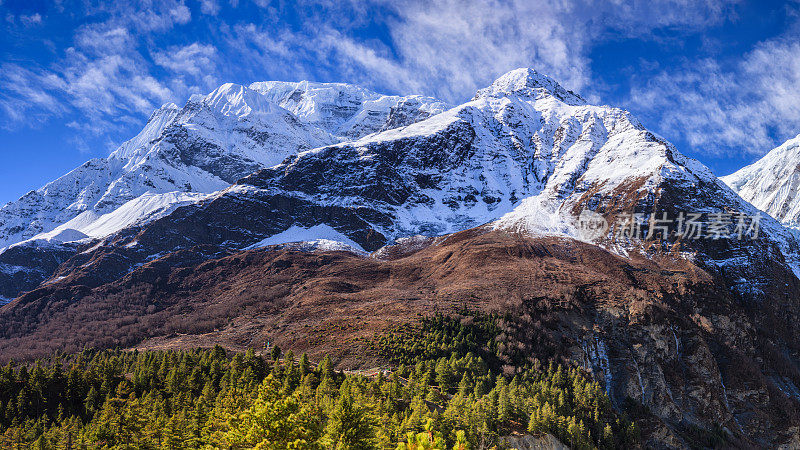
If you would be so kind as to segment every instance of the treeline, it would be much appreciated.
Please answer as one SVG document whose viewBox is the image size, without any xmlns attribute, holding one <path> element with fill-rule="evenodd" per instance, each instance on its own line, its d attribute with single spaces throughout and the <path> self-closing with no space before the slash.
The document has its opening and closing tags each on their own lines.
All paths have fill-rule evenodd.
<svg viewBox="0 0 800 450">
<path fill-rule="evenodd" d="M 636 427 L 616 414 L 601 387 L 589 379 L 578 369 L 551 364 L 543 368 L 527 365 L 509 376 L 501 373 L 488 361 L 468 347 L 442 349 L 448 355 L 435 357 L 425 351 L 417 354 L 412 362 L 373 376 L 335 371 L 329 357 L 314 366 L 304 354 L 298 358 L 290 351 L 283 355 L 276 346 L 268 357 L 252 353 L 229 355 L 222 349 L 164 352 L 85 351 L 80 354 L 0 369 L 0 448 L 147 448 L 180 449 L 184 448 L 277 449 L 302 448 L 383 449 L 473 449 L 503 446 L 502 437 L 514 432 L 551 433 L 574 448 L 618 448 L 636 445 Z M 441 334 L 445 327 L 457 327 L 451 319 L 437 318 L 438 328 L 428 326 L 426 333 Z M 472 325 L 491 322 L 487 317 L 463 325 L 470 334 Z M 395 340 L 389 339 L 379 346 L 389 355 Z"/>
<path fill-rule="evenodd" d="M 552 324 L 533 321 L 529 315 L 500 314 L 488 314 L 466 310 L 454 315 L 437 315 L 422 318 L 415 323 L 406 323 L 375 338 L 372 343 L 372 347 L 380 358 L 398 364 L 412 364 L 418 361 L 434 359 L 455 354 L 462 356 L 470 352 L 484 359 L 493 371 L 499 371 L 507 375 L 522 371 L 527 367 L 539 368 L 541 363 L 534 355 L 547 360 L 554 360 L 558 355 L 557 346 L 551 333 Z"/>
</svg>

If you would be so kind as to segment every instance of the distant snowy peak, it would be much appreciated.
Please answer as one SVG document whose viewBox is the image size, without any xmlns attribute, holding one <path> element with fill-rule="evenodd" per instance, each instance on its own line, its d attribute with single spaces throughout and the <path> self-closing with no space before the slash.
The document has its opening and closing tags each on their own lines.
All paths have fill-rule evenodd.
<svg viewBox="0 0 800 450">
<path fill-rule="evenodd" d="M 720 178 L 744 199 L 784 224 L 795 228 L 800 227 L 800 134 L 767 153 L 758 161 L 730 175 Z"/>
<path fill-rule="evenodd" d="M 252 83 L 249 88 L 260 93 L 270 100 L 292 112 L 298 119 L 319 127 L 342 139 L 356 139 L 375 132 L 408 125 L 439 113 L 450 107 L 437 99 L 418 95 L 400 96 L 382 95 L 361 87 L 342 83 L 286 82 L 268 81 Z"/>
<path fill-rule="evenodd" d="M 123 144 L 107 158 L 92 160 L 62 177 L 0 208 L 0 248 L 30 239 L 48 239 L 69 236 L 104 237 L 126 227 L 140 224 L 168 213 L 178 206 L 204 198 L 257 170 L 275 165 L 294 153 L 333 144 L 346 139 L 354 139 L 388 128 L 405 126 L 443 111 L 447 105 L 434 99 L 418 96 L 384 96 L 356 86 L 337 83 L 308 83 L 261 82 L 249 87 L 231 83 L 224 84 L 207 95 L 194 94 L 182 108 L 170 102 L 153 112 L 141 132 Z M 74 230 L 65 234 L 60 230 Z"/>
<path fill-rule="evenodd" d="M 511 71 L 503 75 L 493 82 L 489 87 L 479 90 L 475 98 L 481 97 L 492 96 L 496 97 L 514 95 L 521 95 L 535 98 L 550 95 L 567 104 L 572 105 L 583 105 L 587 102 L 579 95 L 562 87 L 559 83 L 547 76 L 539 73 L 531 68 L 520 68 Z"/>
</svg>

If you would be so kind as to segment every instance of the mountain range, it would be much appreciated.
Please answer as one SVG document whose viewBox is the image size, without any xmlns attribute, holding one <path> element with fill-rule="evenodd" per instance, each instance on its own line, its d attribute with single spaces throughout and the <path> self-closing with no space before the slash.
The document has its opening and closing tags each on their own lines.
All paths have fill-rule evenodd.
<svg viewBox="0 0 800 450">
<path fill-rule="evenodd" d="M 800 137 L 785 143 L 758 162 L 722 179 L 645 127 L 626 110 L 590 103 L 546 76 L 526 67 L 503 75 L 464 104 L 453 106 L 423 95 L 387 96 L 347 84 L 264 82 L 244 86 L 225 84 L 206 96 L 193 96 L 182 109 L 170 103 L 154 112 L 141 132 L 106 158 L 91 161 L 0 210 L 0 294 L 11 302 L 0 310 L 0 355 L 26 358 L 53 349 L 99 346 L 178 345 L 189 334 L 202 343 L 214 336 L 233 344 L 256 332 L 313 351 L 330 350 L 331 342 L 316 345 L 298 324 L 311 315 L 321 321 L 357 317 L 378 328 L 377 316 L 398 321 L 441 302 L 441 308 L 471 299 L 479 309 L 519 308 L 530 314 L 548 314 L 564 343 L 561 355 L 593 372 L 620 406 L 630 397 L 649 411 L 648 441 L 654 446 L 687 446 L 687 430 L 718 427 L 756 446 L 800 443 L 800 328 L 800 197 Z M 366 294 L 369 286 L 382 286 L 380 304 Z M 169 320 L 178 316 L 194 317 L 198 323 Z M 277 314 L 280 310 L 291 311 L 293 321 Z M 108 333 L 109 325 L 128 332 Z"/>
</svg>

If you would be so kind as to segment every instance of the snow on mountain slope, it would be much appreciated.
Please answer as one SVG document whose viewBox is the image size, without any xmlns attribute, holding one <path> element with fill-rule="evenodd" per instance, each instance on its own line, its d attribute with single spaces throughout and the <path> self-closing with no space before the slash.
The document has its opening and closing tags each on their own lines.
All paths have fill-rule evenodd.
<svg viewBox="0 0 800 450">
<path fill-rule="evenodd" d="M 136 239 L 138 258 L 200 244 L 222 245 L 229 248 L 245 248 L 295 227 L 306 229 L 325 224 L 370 252 L 401 237 L 419 234 L 432 236 L 450 233 L 495 221 L 495 228 L 571 236 L 578 213 L 585 209 L 598 212 L 612 224 L 618 216 L 631 213 L 668 213 L 673 220 L 680 214 L 742 213 L 752 217 L 759 212 L 739 197 L 699 162 L 681 155 L 672 145 L 647 130 L 629 113 L 618 108 L 591 105 L 547 77 L 527 68 L 505 74 L 489 87 L 480 91 L 471 101 L 414 124 L 369 135 L 357 140 L 300 152 L 279 165 L 259 171 L 197 205 L 191 205 L 117 239 L 121 247 Z M 755 294 L 771 287 L 769 281 L 744 273 L 753 268 L 777 263 L 784 271 L 797 268 L 798 238 L 770 218 L 763 218 L 758 240 L 708 239 L 681 242 L 686 254 L 693 253 L 710 266 L 720 268 L 741 291 Z M 644 238 L 612 244 L 623 253 L 634 247 L 654 249 Z M 673 251 L 675 236 L 659 245 L 663 252 Z"/>
<path fill-rule="evenodd" d="M 282 232 L 264 239 L 257 243 L 246 248 L 247 250 L 288 243 L 304 243 L 304 250 L 312 249 L 327 250 L 340 250 L 351 251 L 357 253 L 365 253 L 361 246 L 350 239 L 346 236 L 327 225 L 322 224 L 308 228 L 304 228 L 297 226 L 293 226 Z"/>
<path fill-rule="evenodd" d="M 720 178 L 743 198 L 758 208 L 786 225 L 791 227 L 800 228 L 800 134 L 767 153 L 758 161 L 730 175 Z"/>
<path fill-rule="evenodd" d="M 334 143 L 340 140 L 333 132 L 355 137 L 377 131 L 396 122 L 400 126 L 425 117 L 443 108 L 441 103 L 429 98 L 382 96 L 358 87 L 342 84 L 265 82 L 254 84 L 258 90 L 227 83 L 206 96 L 194 95 L 182 109 L 170 103 L 155 111 L 139 134 L 123 144 L 106 159 L 93 159 L 64 176 L 0 209 L 0 248 L 29 239 L 48 239 L 66 229 L 74 229 L 89 237 L 104 237 L 126 227 L 164 215 L 179 206 L 196 201 L 259 169 L 277 164 L 289 155 L 299 151 Z M 284 90 L 290 88 L 299 102 L 281 96 Z M 278 100 L 294 108 L 296 114 L 277 105 Z"/>
<path fill-rule="evenodd" d="M 265 171 L 242 181 L 244 185 L 252 183 L 266 191 L 302 192 L 321 204 L 374 208 L 393 218 L 387 225 L 375 224 L 377 230 L 389 239 L 416 233 L 439 234 L 457 231 L 494 220 L 513 210 L 522 199 L 536 196 L 560 208 L 591 190 L 595 196 L 611 195 L 626 182 L 646 176 L 642 189 L 652 190 L 668 176 L 676 180 L 715 182 L 713 174 L 697 162 L 683 157 L 647 130 L 627 112 L 616 108 L 589 105 L 577 95 L 562 88 L 550 78 L 529 69 L 520 69 L 504 75 L 488 88 L 480 91 L 472 101 L 415 124 L 367 136 L 360 140 L 300 153 L 273 171 Z"/>
<path fill-rule="evenodd" d="M 444 111 L 448 106 L 444 103 L 433 98 L 415 95 L 401 97 L 381 95 L 360 87 L 341 83 L 287 82 L 269 81 L 250 84 L 250 89 L 259 92 L 271 101 L 290 111 L 301 120 L 325 130 L 343 140 L 352 140 L 379 131 L 408 125 Z"/>
<path fill-rule="evenodd" d="M 90 238 L 96 238 L 108 236 L 119 230 L 166 215 L 178 207 L 188 204 L 194 203 L 207 197 L 207 194 L 188 192 L 169 192 L 165 193 L 146 193 L 127 202 L 115 209 L 105 214 L 99 214 L 93 210 L 84 211 L 74 218 L 48 232 L 39 234 L 32 239 L 54 240 L 60 242 L 70 242 Z"/>
</svg>

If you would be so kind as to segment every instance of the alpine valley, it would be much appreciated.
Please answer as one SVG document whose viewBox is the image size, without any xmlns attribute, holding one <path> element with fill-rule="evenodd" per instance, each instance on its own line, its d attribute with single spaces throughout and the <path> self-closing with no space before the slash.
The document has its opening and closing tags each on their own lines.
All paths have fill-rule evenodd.
<svg viewBox="0 0 800 450">
<path fill-rule="evenodd" d="M 517 69 L 504 75 L 457 107 L 422 95 L 388 96 L 347 84 L 260 82 L 245 86 L 225 84 L 206 96 L 193 96 L 182 108 L 169 103 L 154 112 L 140 133 L 104 159 L 95 159 L 0 209 L 0 294 L 9 302 L 0 309 L 0 360 L 27 360 L 58 352 L 75 353 L 84 348 L 177 349 L 220 346 L 241 351 L 269 342 L 317 357 L 331 354 L 340 369 L 369 369 L 391 363 L 374 345 L 374 337 L 435 315 L 466 318 L 468 311 L 502 316 L 502 333 L 496 337 L 496 355 L 512 375 L 511 349 L 527 361 L 557 361 L 584 371 L 603 387 L 614 409 L 636 421 L 644 447 L 683 448 L 711 445 L 772 448 L 800 445 L 800 136 L 769 153 L 764 159 L 722 180 L 642 125 L 627 110 L 594 105 L 533 69 Z M 728 220 L 725 232 L 691 238 L 676 228 L 653 225 L 692 214 Z M 735 232 L 739 218 L 749 218 L 745 235 Z M 586 221 L 610 225 L 587 234 Z"/>
</svg>

